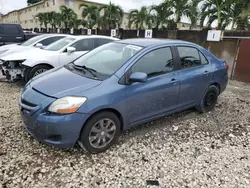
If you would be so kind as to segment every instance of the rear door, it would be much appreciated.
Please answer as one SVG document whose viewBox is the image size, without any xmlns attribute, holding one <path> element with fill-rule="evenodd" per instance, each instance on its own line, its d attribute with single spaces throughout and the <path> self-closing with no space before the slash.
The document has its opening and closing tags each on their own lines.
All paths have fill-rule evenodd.
<svg viewBox="0 0 250 188">
<path fill-rule="evenodd" d="M 77 41 L 69 47 L 73 47 L 77 50 L 76 51 L 72 53 L 68 53 L 66 49 L 60 55 L 60 65 L 64 65 L 78 58 L 86 53 L 91 50 L 94 49 L 95 45 L 94 44 L 94 38 L 89 38 L 91 39 L 82 39 Z"/>
<path fill-rule="evenodd" d="M 211 69 L 211 65 L 206 57 L 196 48 L 192 46 L 179 46 L 175 47 L 179 61 L 180 85 L 180 91 L 178 104 L 179 108 L 186 108 L 191 107 L 197 104 L 201 99 L 206 89 L 209 85 L 209 81 L 211 80 L 212 74 Z"/>
<path fill-rule="evenodd" d="M 0 42 L 17 43 L 23 42 L 24 40 L 24 34 L 20 26 L 13 24 L 2 24 L 0 29 L 0 38 L 1 36 Z"/>
</svg>

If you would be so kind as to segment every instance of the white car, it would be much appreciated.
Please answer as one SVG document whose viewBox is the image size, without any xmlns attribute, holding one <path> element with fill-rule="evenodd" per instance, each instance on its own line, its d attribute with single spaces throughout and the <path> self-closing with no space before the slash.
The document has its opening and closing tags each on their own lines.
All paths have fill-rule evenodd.
<svg viewBox="0 0 250 188">
<path fill-rule="evenodd" d="M 7 80 L 13 81 L 22 78 L 27 81 L 35 76 L 55 67 L 62 66 L 69 63 L 83 55 L 89 51 L 97 47 L 102 45 L 120 39 L 104 36 L 93 35 L 89 36 L 72 36 L 61 39 L 43 49 L 35 48 L 31 49 L 27 51 L 16 53 L 5 56 L 0 59 L 0 62 L 2 70 L 2 74 L 6 76 Z"/>
<path fill-rule="evenodd" d="M 41 35 L 40 35 L 33 37 L 30 39 L 20 44 L 13 44 L 5 45 L 0 47 L 0 58 L 1 58 L 7 55 L 17 52 L 21 52 L 27 50 L 28 50 L 33 47 L 44 48 L 49 45 L 60 39 L 71 35 L 59 34 L 43 34 Z"/>
</svg>

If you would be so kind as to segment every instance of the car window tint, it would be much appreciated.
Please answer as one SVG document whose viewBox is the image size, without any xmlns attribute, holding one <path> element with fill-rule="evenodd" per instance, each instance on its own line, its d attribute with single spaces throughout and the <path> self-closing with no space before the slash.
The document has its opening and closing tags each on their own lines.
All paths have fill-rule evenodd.
<svg viewBox="0 0 250 188">
<path fill-rule="evenodd" d="M 184 69 L 193 67 L 201 65 L 201 61 L 200 57 L 199 52 L 196 48 L 190 47 L 177 47 L 181 61 L 181 69 Z"/>
<path fill-rule="evenodd" d="M 98 47 L 113 41 L 114 40 L 109 39 L 97 38 L 95 39 L 96 43 L 96 47 Z"/>
<path fill-rule="evenodd" d="M 82 39 L 84 40 L 80 40 L 73 44 L 72 47 L 76 48 L 76 51 L 89 51 L 94 49 L 94 39 Z"/>
<path fill-rule="evenodd" d="M 174 70 L 174 63 L 172 53 L 170 47 L 165 47 L 167 48 L 161 48 L 150 52 L 145 55 L 133 65 L 132 69 L 132 73 L 137 72 L 142 72 L 147 74 L 149 76 L 147 77 L 152 77 L 158 75 L 170 72 Z"/>
<path fill-rule="evenodd" d="M 6 24 L 2 26 L 4 27 L 4 33 L 7 34 L 20 34 L 19 28 L 15 25 L 12 25 Z"/>
<path fill-rule="evenodd" d="M 38 43 L 40 43 L 44 45 L 42 46 L 47 46 L 52 43 L 64 37 L 62 36 L 57 36 L 55 37 L 51 37 L 43 40 Z"/>
<path fill-rule="evenodd" d="M 209 63 L 206 57 L 200 52 L 199 52 L 202 66 L 203 65 L 205 65 Z"/>
</svg>

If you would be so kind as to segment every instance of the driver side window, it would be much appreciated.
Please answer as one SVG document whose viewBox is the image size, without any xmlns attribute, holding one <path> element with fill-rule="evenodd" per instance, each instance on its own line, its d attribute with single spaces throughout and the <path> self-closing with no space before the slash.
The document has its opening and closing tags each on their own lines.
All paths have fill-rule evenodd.
<svg viewBox="0 0 250 188">
<path fill-rule="evenodd" d="M 177 47 L 177 51 L 178 50 L 181 62 L 181 69 L 185 69 L 189 68 L 206 64 L 208 64 L 208 62 L 204 56 L 195 48 L 191 47 Z"/>
<path fill-rule="evenodd" d="M 170 72 L 172 72 L 174 69 L 174 63 L 171 48 L 169 47 L 165 47 L 163 48 L 157 49 L 150 52 L 145 55 L 133 65 L 132 69 L 132 73 L 137 72 L 142 72 L 147 74 L 149 78 Z"/>
</svg>

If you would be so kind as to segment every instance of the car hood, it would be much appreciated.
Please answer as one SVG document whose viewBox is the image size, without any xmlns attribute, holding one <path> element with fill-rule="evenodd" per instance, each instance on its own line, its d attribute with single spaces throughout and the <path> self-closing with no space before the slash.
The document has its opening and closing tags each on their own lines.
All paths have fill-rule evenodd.
<svg viewBox="0 0 250 188">
<path fill-rule="evenodd" d="M 52 97 L 60 98 L 66 96 L 77 96 L 81 94 L 83 92 L 99 85 L 103 82 L 102 81 L 90 79 L 74 73 L 63 67 L 53 69 L 49 71 L 44 73 L 40 76 L 38 76 L 33 79 L 32 80 L 30 84 L 31 87 L 39 92 Z"/>
<path fill-rule="evenodd" d="M 4 53 L 0 53 L 0 58 L 4 58 L 3 57 L 11 54 L 16 53 L 22 52 L 34 49 L 34 47 L 22 46 L 13 46 L 12 48 L 5 50 L 7 51 L 3 50 L 4 52 Z M 1 52 L 1 49 L 0 51 Z"/>
<path fill-rule="evenodd" d="M 44 50 L 37 48 L 32 48 L 25 50 L 26 51 L 12 53 L 5 56 L 1 57 L 2 60 L 7 61 L 23 60 L 28 59 L 36 59 L 40 57 L 44 57 L 49 56 L 56 55 L 59 53 L 56 51 L 50 51 Z"/>
<path fill-rule="evenodd" d="M 20 45 L 16 44 L 8 44 L 10 45 L 5 45 L 0 47 L 0 51 L 8 50 L 14 47 L 18 47 Z"/>
</svg>

